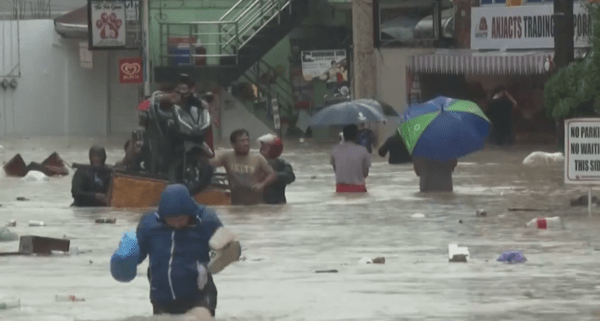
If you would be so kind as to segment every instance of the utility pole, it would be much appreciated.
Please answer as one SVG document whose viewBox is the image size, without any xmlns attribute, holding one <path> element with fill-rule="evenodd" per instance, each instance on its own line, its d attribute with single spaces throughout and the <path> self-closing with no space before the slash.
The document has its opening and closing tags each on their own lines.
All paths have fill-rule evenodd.
<svg viewBox="0 0 600 321">
<path fill-rule="evenodd" d="M 373 0 L 354 0 L 352 3 L 353 44 L 353 94 L 354 99 L 371 98 L 375 98 L 376 90 L 376 66 L 374 42 L 373 38 L 374 34 L 374 27 Z"/>
<path fill-rule="evenodd" d="M 574 60 L 574 20 L 573 16 L 574 0 L 555 0 L 554 3 L 554 15 L 553 15 L 555 23 L 554 44 L 555 54 L 554 58 L 555 66 L 559 69 L 568 66 L 568 64 Z"/>
<path fill-rule="evenodd" d="M 569 65 L 574 59 L 574 23 L 573 14 L 574 0 L 554 0 L 554 46 L 554 63 L 556 67 L 556 71 Z M 564 125 L 564 119 L 556 120 L 557 143 L 559 150 L 564 150 L 564 136 L 565 132 Z"/>
</svg>

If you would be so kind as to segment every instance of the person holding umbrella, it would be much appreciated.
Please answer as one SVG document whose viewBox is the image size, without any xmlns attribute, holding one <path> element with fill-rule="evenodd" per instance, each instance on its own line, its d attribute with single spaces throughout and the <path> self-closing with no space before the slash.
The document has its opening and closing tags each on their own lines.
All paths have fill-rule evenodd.
<svg viewBox="0 0 600 321">
<path fill-rule="evenodd" d="M 490 121 L 476 104 L 472 102 L 445 97 L 439 97 L 425 103 L 409 107 L 402 116 L 402 121 L 398 129 L 399 133 L 412 156 L 415 173 L 420 179 L 420 192 L 453 192 L 452 174 L 457 164 L 457 159 L 484 148 L 485 141 L 490 129 Z"/>
</svg>

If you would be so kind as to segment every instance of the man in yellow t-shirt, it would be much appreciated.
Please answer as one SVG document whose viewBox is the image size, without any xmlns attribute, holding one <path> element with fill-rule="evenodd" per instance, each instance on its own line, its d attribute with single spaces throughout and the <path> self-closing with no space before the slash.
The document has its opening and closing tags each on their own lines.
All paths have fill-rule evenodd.
<svg viewBox="0 0 600 321">
<path fill-rule="evenodd" d="M 210 161 L 212 167 L 225 167 L 231 191 L 231 197 L 232 205 L 251 205 L 263 203 L 263 193 L 266 187 L 276 181 L 277 177 L 272 168 L 261 154 L 257 153 L 250 153 L 250 142 L 248 132 L 244 129 L 239 129 L 232 132 L 230 136 L 230 140 L 234 150 L 233 151 L 221 153 L 216 157 Z"/>
</svg>

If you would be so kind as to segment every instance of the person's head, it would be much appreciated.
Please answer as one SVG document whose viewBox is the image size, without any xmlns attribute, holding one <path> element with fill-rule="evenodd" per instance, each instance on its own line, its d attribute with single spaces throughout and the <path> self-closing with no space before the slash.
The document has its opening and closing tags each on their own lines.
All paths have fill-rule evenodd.
<svg viewBox="0 0 600 321">
<path fill-rule="evenodd" d="M 280 138 L 275 135 L 271 134 L 262 135 L 258 140 L 261 146 L 260 149 L 260 153 L 267 159 L 275 159 L 281 156 L 283 149 L 283 143 Z"/>
<path fill-rule="evenodd" d="M 211 92 L 209 91 L 204 94 L 204 100 L 208 103 L 210 104 L 211 103 L 214 101 L 214 94 Z"/>
<path fill-rule="evenodd" d="M 104 147 L 100 145 L 95 145 L 91 147 L 89 151 L 89 155 L 90 163 L 92 167 L 97 168 L 104 166 L 107 157 L 106 155 L 106 151 Z"/>
<path fill-rule="evenodd" d="M 186 97 L 190 95 L 190 89 L 188 84 L 186 83 L 179 83 L 177 87 L 177 91 L 181 97 Z"/>
<path fill-rule="evenodd" d="M 197 214 L 198 210 L 198 205 L 191 196 L 187 187 L 181 184 L 173 184 L 166 187 L 162 194 L 157 214 L 164 222 L 168 226 L 175 229 L 182 229 L 189 225 Z"/>
<path fill-rule="evenodd" d="M 243 129 L 239 129 L 232 132 L 230 136 L 230 141 L 236 154 L 241 155 L 246 155 L 250 152 L 250 147 L 249 134 L 247 130 Z"/>
<path fill-rule="evenodd" d="M 344 141 L 349 142 L 356 141 L 358 134 L 358 126 L 354 124 L 350 124 L 352 125 L 348 125 L 343 128 L 343 135 Z"/>
</svg>

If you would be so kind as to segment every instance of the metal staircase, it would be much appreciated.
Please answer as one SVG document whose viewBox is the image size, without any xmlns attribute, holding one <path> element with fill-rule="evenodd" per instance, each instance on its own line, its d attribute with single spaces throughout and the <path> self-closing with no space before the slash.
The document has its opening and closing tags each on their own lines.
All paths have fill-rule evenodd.
<svg viewBox="0 0 600 321">
<path fill-rule="evenodd" d="M 256 85 L 263 96 L 278 97 L 281 109 L 291 109 L 293 105 L 292 86 L 286 78 L 278 76 L 274 83 L 262 84 L 259 77 L 252 76 L 252 71 L 266 74 L 275 70 L 262 60 L 263 56 L 280 41 L 308 15 L 308 0 L 240 0 L 217 21 L 185 22 L 159 22 L 159 48 L 153 56 L 154 68 L 154 82 L 174 82 L 182 72 L 187 74 L 197 81 L 217 82 L 222 86 L 227 86 L 238 80 L 247 80 Z"/>
</svg>

